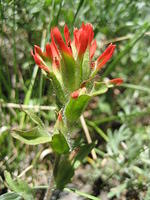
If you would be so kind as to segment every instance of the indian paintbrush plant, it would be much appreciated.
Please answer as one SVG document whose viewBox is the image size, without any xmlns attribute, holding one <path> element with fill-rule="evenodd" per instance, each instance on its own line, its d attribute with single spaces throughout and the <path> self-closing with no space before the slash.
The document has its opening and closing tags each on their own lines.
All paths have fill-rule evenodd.
<svg viewBox="0 0 150 200">
<path fill-rule="evenodd" d="M 71 41 L 70 33 L 66 24 L 64 27 L 64 40 L 57 26 L 51 29 L 51 42 L 46 44 L 45 51 L 42 51 L 40 47 L 36 45 L 34 47 L 34 51 L 31 52 L 35 62 L 43 72 L 48 79 L 52 82 L 56 96 L 56 103 L 58 116 L 52 133 L 49 133 L 46 129 L 43 123 L 34 113 L 30 113 L 30 116 L 37 126 L 28 131 L 13 131 L 13 136 L 23 142 L 29 145 L 37 145 L 43 143 L 48 143 L 54 152 L 55 160 L 53 167 L 53 173 L 50 180 L 50 185 L 46 194 L 45 199 L 50 199 L 52 189 L 56 188 L 62 191 L 66 184 L 70 182 L 77 165 L 76 163 L 83 160 L 91 151 L 94 147 L 95 143 L 80 145 L 74 147 L 71 137 L 74 127 L 92 98 L 107 92 L 109 88 L 113 87 L 115 85 L 119 85 L 123 82 L 121 78 L 116 78 L 111 80 L 107 79 L 107 81 L 99 79 L 95 79 L 97 74 L 105 65 L 109 61 L 113 54 L 115 49 L 115 44 L 110 44 L 102 54 L 94 61 L 94 56 L 97 46 L 96 40 L 94 38 L 94 33 L 92 25 L 90 23 L 86 24 L 82 23 L 82 25 L 79 29 L 75 28 L 73 33 L 74 37 Z"/>
</svg>

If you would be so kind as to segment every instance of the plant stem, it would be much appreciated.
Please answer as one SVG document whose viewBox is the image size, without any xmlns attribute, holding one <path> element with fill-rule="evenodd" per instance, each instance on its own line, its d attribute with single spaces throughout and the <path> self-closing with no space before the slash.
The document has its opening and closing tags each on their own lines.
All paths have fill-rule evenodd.
<svg viewBox="0 0 150 200">
<path fill-rule="evenodd" d="M 44 200 L 51 200 L 52 195 L 54 187 L 54 183 L 55 185 L 54 180 L 54 174 L 57 170 L 57 167 L 60 159 L 60 155 L 56 154 L 55 157 L 53 169 L 51 172 L 51 174 L 49 178 L 49 185 L 45 195 Z"/>
<path fill-rule="evenodd" d="M 50 200 L 52 195 L 52 191 L 54 184 L 54 177 L 52 172 L 49 178 L 49 182 L 50 182 L 47 190 L 45 195 L 44 200 Z"/>
</svg>

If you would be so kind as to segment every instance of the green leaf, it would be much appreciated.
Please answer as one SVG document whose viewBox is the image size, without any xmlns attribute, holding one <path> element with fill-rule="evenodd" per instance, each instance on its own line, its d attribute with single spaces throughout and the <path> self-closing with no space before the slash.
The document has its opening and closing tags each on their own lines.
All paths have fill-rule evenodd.
<svg viewBox="0 0 150 200">
<path fill-rule="evenodd" d="M 69 192 L 73 192 L 81 196 L 87 198 L 85 199 L 96 200 L 101 200 L 101 199 L 94 196 L 86 193 L 84 192 L 82 192 L 73 188 L 69 189 L 70 188 L 65 188 L 64 190 Z"/>
<path fill-rule="evenodd" d="M 77 154 L 75 158 L 74 159 L 74 164 L 77 160 L 78 161 L 82 162 L 85 157 L 88 156 L 88 155 L 94 147 L 95 145 L 95 143 L 90 143 L 92 144 L 86 144 L 80 147 L 80 149 Z"/>
<path fill-rule="evenodd" d="M 90 94 L 93 96 L 96 96 L 107 92 L 108 90 L 108 88 L 106 84 L 102 82 L 94 82 L 94 88 L 93 86 L 92 90 Z"/>
<path fill-rule="evenodd" d="M 24 112 L 28 115 L 31 120 L 39 126 L 43 128 L 44 128 L 44 125 L 42 121 L 36 114 L 31 111 L 29 111 L 25 110 Z"/>
<path fill-rule="evenodd" d="M 64 87 L 70 92 L 74 91 L 79 85 L 77 87 L 76 82 L 77 82 L 76 77 L 76 71 L 77 67 L 75 62 L 73 58 L 70 56 L 66 54 L 63 54 L 63 59 L 61 69 L 62 76 Z"/>
<path fill-rule="evenodd" d="M 72 123 L 76 121 L 77 119 L 78 121 L 78 119 L 85 109 L 88 103 L 91 98 L 91 96 L 87 95 L 82 95 L 80 96 L 76 99 L 70 98 L 69 102 L 68 103 L 65 108 L 65 116 L 68 122 Z"/>
<path fill-rule="evenodd" d="M 69 152 L 69 148 L 70 149 L 65 137 L 63 137 L 65 136 L 61 133 L 57 134 L 54 134 L 52 137 L 52 141 L 50 143 L 53 150 L 57 153 L 61 154 Z"/>
<path fill-rule="evenodd" d="M 56 77 L 54 73 L 52 72 L 51 71 L 48 75 L 48 77 L 51 81 L 52 80 L 53 85 L 55 92 L 60 104 L 64 104 L 66 100 L 62 87 L 59 81 Z"/>
<path fill-rule="evenodd" d="M 28 199 L 32 200 L 34 199 L 32 193 L 33 195 L 33 191 L 28 185 L 25 181 L 19 179 L 13 180 L 9 172 L 5 171 L 4 174 L 6 181 L 10 190 L 11 190 L 22 196 L 25 200 L 30 200 Z"/>
<path fill-rule="evenodd" d="M 70 162 L 67 158 L 65 158 L 59 162 L 57 169 L 58 170 L 54 172 L 54 174 L 56 185 L 58 189 L 63 189 L 67 183 L 69 183 L 74 174 L 74 170 Z"/>
<path fill-rule="evenodd" d="M 22 200 L 22 197 L 19 195 L 13 192 L 8 192 L 10 193 L 6 193 L 0 196 L 0 200 Z"/>
<path fill-rule="evenodd" d="M 87 49 L 84 55 L 82 63 L 82 81 L 84 81 L 89 78 L 90 72 L 90 62 L 89 53 L 89 49 Z"/>
<path fill-rule="evenodd" d="M 51 141 L 51 137 L 47 131 L 46 130 L 39 127 L 35 127 L 31 129 L 26 131 L 20 130 L 15 130 L 14 128 L 12 135 L 15 138 L 26 144 L 31 145 L 35 145 L 43 143 L 46 143 Z"/>
</svg>

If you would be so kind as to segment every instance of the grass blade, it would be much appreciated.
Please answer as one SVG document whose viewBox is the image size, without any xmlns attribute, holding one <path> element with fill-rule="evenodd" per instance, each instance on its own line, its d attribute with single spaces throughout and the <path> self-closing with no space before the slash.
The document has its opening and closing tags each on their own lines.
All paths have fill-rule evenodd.
<svg viewBox="0 0 150 200">
<path fill-rule="evenodd" d="M 125 54 L 129 53 L 129 52 L 134 46 L 134 45 L 146 34 L 144 33 L 148 31 L 150 27 L 149 23 L 146 22 L 140 29 L 126 45 L 123 51 L 121 51 L 118 55 L 105 71 L 102 76 L 102 78 L 106 77 L 107 76 L 114 70 L 117 65 L 117 64 L 120 60 Z"/>
<path fill-rule="evenodd" d="M 73 189 L 65 188 L 64 190 L 69 192 L 73 192 L 88 199 L 93 200 L 101 200 L 101 199 L 96 197 L 92 195 L 90 195 L 86 193 L 79 191 L 75 189 Z"/>
</svg>

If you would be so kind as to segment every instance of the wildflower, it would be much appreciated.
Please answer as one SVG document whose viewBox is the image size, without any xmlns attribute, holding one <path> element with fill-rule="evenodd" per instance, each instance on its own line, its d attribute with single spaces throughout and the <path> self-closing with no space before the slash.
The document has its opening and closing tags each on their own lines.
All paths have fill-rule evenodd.
<svg viewBox="0 0 150 200">
<path fill-rule="evenodd" d="M 89 23 L 85 24 L 83 22 L 80 28 L 75 28 L 73 33 L 74 37 L 71 41 L 70 33 L 66 24 L 64 27 L 64 40 L 61 33 L 57 27 L 53 27 L 51 30 L 51 42 L 46 44 L 44 53 L 36 44 L 34 47 L 34 53 L 32 50 L 31 52 L 36 64 L 42 69 L 49 73 L 53 72 L 61 86 L 63 91 L 68 93 L 71 97 L 75 99 L 78 97 L 79 93 L 78 91 L 86 80 L 90 80 L 90 78 L 94 78 L 97 72 L 109 61 L 113 54 L 116 46 L 111 43 L 102 54 L 98 57 L 96 61 L 93 60 L 97 46 L 97 42 L 94 38 L 93 26 Z M 118 85 L 122 83 L 120 79 L 112 80 L 111 84 L 112 83 Z"/>
</svg>

